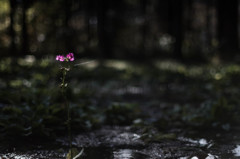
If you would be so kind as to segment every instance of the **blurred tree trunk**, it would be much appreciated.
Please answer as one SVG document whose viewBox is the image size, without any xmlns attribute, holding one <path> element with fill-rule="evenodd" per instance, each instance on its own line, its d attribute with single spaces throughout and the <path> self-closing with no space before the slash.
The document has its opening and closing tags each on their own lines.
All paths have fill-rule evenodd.
<svg viewBox="0 0 240 159">
<path fill-rule="evenodd" d="M 186 0 L 186 15 L 185 20 L 186 18 L 186 23 L 184 27 L 185 27 L 187 31 L 192 31 L 192 27 L 193 17 L 193 0 Z"/>
<path fill-rule="evenodd" d="M 112 56 L 112 46 L 113 42 L 111 37 L 109 33 L 110 31 L 109 25 L 110 21 L 109 21 L 107 13 L 108 13 L 109 9 L 109 0 L 98 0 L 98 10 L 97 14 L 98 26 L 97 25 L 98 33 L 98 43 L 100 51 L 100 56 L 104 57 L 105 58 L 111 58 Z"/>
<path fill-rule="evenodd" d="M 183 26 L 182 28 L 183 22 L 182 24 L 183 18 L 183 1 L 181 0 L 176 0 L 178 1 L 173 0 L 169 0 L 169 19 L 170 17 L 169 25 L 170 23 L 169 29 L 170 27 L 170 33 L 175 39 L 174 47 L 173 51 L 175 58 L 182 60 L 183 56 L 182 55 L 182 51 L 183 33 Z"/>
<path fill-rule="evenodd" d="M 69 26 L 69 21 L 71 14 L 71 0 L 65 0 L 64 3 L 65 17 L 64 24 L 65 22 L 65 27 L 68 28 Z"/>
<path fill-rule="evenodd" d="M 87 37 L 86 46 L 87 48 L 91 48 L 91 44 L 90 44 L 94 38 L 93 32 L 94 33 L 93 29 L 97 23 L 96 15 L 98 14 L 97 7 L 97 0 L 85 0 L 85 8 L 84 6 L 85 12 L 85 17 L 86 27 Z"/>
<path fill-rule="evenodd" d="M 88 48 L 90 45 L 91 38 L 90 27 L 90 22 L 91 14 L 90 16 L 91 12 L 91 7 L 90 0 L 87 0 L 86 3 L 86 8 L 85 15 L 86 13 L 85 18 L 87 26 L 86 28 L 87 32 L 87 38 L 86 47 Z"/>
<path fill-rule="evenodd" d="M 210 48 L 212 39 L 211 30 L 210 32 L 211 26 L 211 18 L 210 13 L 211 15 L 210 9 L 212 5 L 210 4 L 212 4 L 212 0 L 206 0 L 206 39 L 207 47 Z"/>
<path fill-rule="evenodd" d="M 125 7 L 125 5 L 124 0 L 119 0 L 115 2 L 112 2 L 114 7 L 114 13 L 115 11 L 113 18 L 112 35 L 113 49 L 117 48 L 115 47 L 115 39 L 117 39 L 119 35 L 120 34 L 118 34 L 120 30 L 124 27 Z M 120 56 L 118 55 L 117 55 L 118 57 Z M 120 57 L 122 56 L 121 54 Z"/>
<path fill-rule="evenodd" d="M 26 0 L 22 0 L 22 54 L 27 54 L 29 46 L 28 48 L 28 38 L 27 29 L 28 31 L 27 26 L 26 20 L 27 18 L 26 13 L 28 6 L 27 8 L 28 4 L 28 1 Z"/>
<path fill-rule="evenodd" d="M 69 51 L 72 52 L 72 48 L 75 46 L 72 46 L 71 32 L 70 32 L 71 30 L 69 24 L 69 23 L 71 16 L 71 2 L 72 4 L 71 0 L 64 0 L 64 10 L 65 14 L 64 23 L 64 41 L 65 47 L 67 50 L 68 53 Z"/>
<path fill-rule="evenodd" d="M 219 46 L 220 52 L 225 53 L 227 52 L 225 51 L 229 51 L 228 54 L 229 56 L 229 53 L 233 55 L 237 50 L 238 52 L 238 0 L 226 1 L 228 0 L 218 0 L 217 6 L 218 16 L 218 32 Z"/>
<path fill-rule="evenodd" d="M 141 43 L 140 50 L 139 52 L 141 53 L 140 58 L 145 58 L 146 54 L 146 47 L 145 49 L 146 43 L 147 27 L 147 0 L 141 0 L 141 8 L 143 19 L 143 24 L 141 29 L 142 35 L 142 39 Z"/>
<path fill-rule="evenodd" d="M 15 21 L 14 16 L 16 12 L 16 0 L 10 0 L 10 25 L 9 32 L 11 39 L 11 43 L 10 48 L 11 54 L 15 54 L 16 53 L 16 49 L 15 38 L 16 34 L 14 28 L 14 23 Z"/>
</svg>

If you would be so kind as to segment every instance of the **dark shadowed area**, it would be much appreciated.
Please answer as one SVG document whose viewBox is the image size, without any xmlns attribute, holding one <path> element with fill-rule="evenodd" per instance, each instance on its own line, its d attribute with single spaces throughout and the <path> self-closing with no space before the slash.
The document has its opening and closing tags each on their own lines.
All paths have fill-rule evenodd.
<svg viewBox="0 0 240 159">
<path fill-rule="evenodd" d="M 120 0 L 116 1 L 106 0 L 0 0 L 0 159 L 33 159 L 37 158 L 46 159 L 157 159 L 236 159 L 240 157 L 240 106 L 240 52 L 239 48 L 240 26 L 240 0 Z"/>
</svg>

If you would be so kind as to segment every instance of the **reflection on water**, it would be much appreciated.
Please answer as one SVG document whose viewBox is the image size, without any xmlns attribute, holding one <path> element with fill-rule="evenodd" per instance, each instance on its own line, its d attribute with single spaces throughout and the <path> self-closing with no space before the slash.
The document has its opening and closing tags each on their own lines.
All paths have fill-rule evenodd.
<svg viewBox="0 0 240 159">
<path fill-rule="evenodd" d="M 113 149 L 112 156 L 113 154 L 113 159 L 145 159 L 149 158 L 149 154 L 146 154 L 138 149 L 115 149 L 114 151 Z"/>
<path fill-rule="evenodd" d="M 208 159 L 218 159 L 219 157 L 215 155 L 209 154 L 205 157 L 203 158 Z M 203 157 L 194 156 L 189 159 L 201 159 Z M 190 158 L 188 157 L 181 157 L 178 159 L 188 159 Z"/>
<path fill-rule="evenodd" d="M 232 153 L 235 155 L 233 156 L 239 157 L 240 155 L 240 145 L 236 145 L 238 146 L 236 148 L 232 150 Z"/>
<path fill-rule="evenodd" d="M 50 154 L 45 154 L 40 152 L 38 153 L 26 154 L 25 156 L 25 154 L 9 153 L 1 155 L 0 153 L 0 159 L 29 159 L 44 158 L 59 159 L 64 159 L 65 157 L 65 155 L 63 154 L 55 155 L 54 153 L 53 155 L 49 153 Z"/>
<path fill-rule="evenodd" d="M 203 138 L 198 140 L 194 140 L 189 138 L 179 137 L 178 139 L 182 141 L 184 141 L 194 144 L 198 145 L 203 147 L 208 145 L 208 148 L 212 146 L 212 144 L 205 139 Z"/>
<path fill-rule="evenodd" d="M 46 159 L 44 158 L 49 159 L 65 159 L 66 157 L 65 153 L 60 149 L 55 149 L 57 150 L 39 150 L 35 151 L 19 152 L 5 153 L 5 154 L 0 152 L 0 159 L 35 159 L 39 158 Z"/>
<path fill-rule="evenodd" d="M 133 158 L 132 153 L 133 155 L 133 151 L 129 149 L 120 149 L 118 150 L 113 152 L 114 158 L 115 159 L 132 159 Z"/>
<path fill-rule="evenodd" d="M 209 154 L 208 155 L 205 159 L 218 159 L 219 157 L 215 155 Z"/>
<path fill-rule="evenodd" d="M 205 159 L 236 158 L 236 159 L 240 157 L 240 144 L 235 146 L 233 150 L 233 143 L 228 143 L 221 145 L 217 142 L 213 140 L 202 138 L 197 138 L 178 137 L 178 141 L 151 143 L 146 146 L 139 142 L 136 142 L 137 144 L 129 146 L 132 142 L 134 142 L 139 139 L 140 135 L 132 133 L 126 132 L 116 132 L 115 136 L 109 133 L 106 139 L 107 142 L 99 140 L 93 142 L 100 142 L 94 146 L 87 146 L 84 149 L 83 159 L 141 159 L 164 158 L 192 159 Z M 42 149 L 40 150 L 31 150 L 22 152 L 17 151 L 10 153 L 0 154 L 0 159 L 34 159 L 38 158 L 55 159 L 66 159 L 66 149 L 52 149 L 50 150 Z M 91 140 L 86 140 L 86 142 L 90 142 L 93 138 L 90 138 Z M 82 138 L 78 141 L 83 141 Z M 103 135 L 101 137 L 103 140 Z M 108 144 L 111 143 L 112 145 Z M 233 141 L 236 142 L 236 140 Z"/>
<path fill-rule="evenodd" d="M 0 159 L 2 159 L 3 157 L 3 159 L 7 158 L 16 159 L 32 159 L 32 157 L 23 155 L 17 155 L 13 153 L 9 154 L 8 154 L 1 156 L 0 155 Z"/>
<path fill-rule="evenodd" d="M 201 139 L 198 141 L 201 146 L 204 146 L 208 144 L 207 140 L 205 139 Z"/>
</svg>

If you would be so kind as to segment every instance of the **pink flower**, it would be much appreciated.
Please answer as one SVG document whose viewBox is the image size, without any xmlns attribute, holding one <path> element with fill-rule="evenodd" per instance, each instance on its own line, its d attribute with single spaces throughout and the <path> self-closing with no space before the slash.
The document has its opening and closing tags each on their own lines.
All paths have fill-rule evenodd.
<svg viewBox="0 0 240 159">
<path fill-rule="evenodd" d="M 74 61 L 74 54 L 72 53 L 70 53 L 66 55 L 66 57 L 62 55 L 57 55 L 56 58 L 57 61 L 62 61 L 60 62 L 66 61 L 66 62 L 70 61 Z"/>
<path fill-rule="evenodd" d="M 65 60 L 65 57 L 62 55 L 57 55 L 56 58 L 57 61 L 61 61 L 61 62 Z"/>
<path fill-rule="evenodd" d="M 68 61 L 74 61 L 74 54 L 72 53 L 70 53 L 66 55 L 66 58 L 70 60 Z"/>
</svg>

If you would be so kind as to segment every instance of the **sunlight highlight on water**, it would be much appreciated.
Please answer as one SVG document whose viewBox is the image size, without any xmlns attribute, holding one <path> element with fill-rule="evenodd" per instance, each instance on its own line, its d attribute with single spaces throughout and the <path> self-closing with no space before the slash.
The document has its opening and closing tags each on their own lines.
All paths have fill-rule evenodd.
<svg viewBox="0 0 240 159">
<path fill-rule="evenodd" d="M 24 155 L 19 155 L 12 153 L 7 154 L 2 156 L 0 156 L 0 159 L 10 158 L 13 159 L 32 159 L 32 157 Z"/>
<path fill-rule="evenodd" d="M 238 146 L 232 150 L 232 153 L 235 155 L 233 156 L 239 157 L 240 155 L 240 145 L 236 145 Z"/>
<path fill-rule="evenodd" d="M 215 155 L 209 154 L 208 155 L 205 159 L 218 159 L 219 157 Z"/>
<path fill-rule="evenodd" d="M 132 156 L 133 152 L 133 151 L 129 149 L 122 149 L 118 150 L 114 152 L 113 151 L 114 159 L 129 159 L 133 158 L 133 154 Z"/>
<path fill-rule="evenodd" d="M 206 146 L 210 143 L 205 139 L 203 138 L 198 140 L 194 140 L 189 138 L 179 137 L 178 139 L 182 141 L 186 141 L 200 146 Z M 210 146 L 212 146 L 211 144 Z"/>
</svg>

